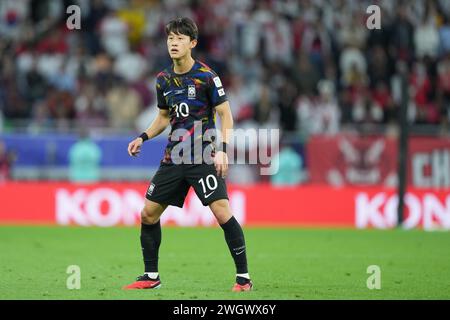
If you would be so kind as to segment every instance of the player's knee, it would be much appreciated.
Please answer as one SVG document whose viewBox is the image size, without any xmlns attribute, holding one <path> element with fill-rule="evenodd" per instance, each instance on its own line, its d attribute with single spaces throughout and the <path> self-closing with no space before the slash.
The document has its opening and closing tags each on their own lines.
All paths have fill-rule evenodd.
<svg viewBox="0 0 450 320">
<path fill-rule="evenodd" d="M 211 204 L 211 207 L 213 211 L 220 213 L 220 212 L 224 212 L 228 210 L 228 206 L 226 202 L 224 201 L 219 201 L 221 200 L 217 201 L 216 201 Z"/>
<path fill-rule="evenodd" d="M 224 200 L 214 201 L 210 206 L 211 210 L 220 224 L 225 223 L 232 215 L 231 211 L 229 207 L 228 201 Z"/>
<path fill-rule="evenodd" d="M 159 217 L 156 213 L 149 209 L 144 207 L 141 212 L 141 219 L 142 223 L 149 224 L 154 224 L 158 222 L 159 218 Z"/>
</svg>

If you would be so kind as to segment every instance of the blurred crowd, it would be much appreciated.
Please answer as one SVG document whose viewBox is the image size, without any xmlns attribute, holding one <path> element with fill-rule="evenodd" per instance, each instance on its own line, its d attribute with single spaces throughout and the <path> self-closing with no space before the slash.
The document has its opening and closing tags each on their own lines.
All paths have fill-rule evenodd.
<svg viewBox="0 0 450 320">
<path fill-rule="evenodd" d="M 444 0 L 277 0 L 109 0 L 1 0 L 0 8 L 0 128 L 10 128 L 22 123 L 30 130 L 49 128 L 68 130 L 79 124 L 92 127 L 105 127 L 120 130 L 141 130 L 149 124 L 155 111 L 155 74 L 171 63 L 166 52 L 165 24 L 174 17 L 185 16 L 193 18 L 199 26 L 199 42 L 193 56 L 207 63 L 221 75 L 238 126 L 280 127 L 285 133 L 330 134 L 370 125 L 395 125 L 402 97 L 401 80 L 404 74 L 410 86 L 408 116 L 411 123 L 433 125 L 446 131 L 450 117 L 450 1 Z M 375 3 L 381 7 L 381 30 L 368 30 L 366 7 Z M 71 13 L 65 11 L 72 4 L 81 8 L 81 30 L 69 30 L 65 24 Z"/>
</svg>

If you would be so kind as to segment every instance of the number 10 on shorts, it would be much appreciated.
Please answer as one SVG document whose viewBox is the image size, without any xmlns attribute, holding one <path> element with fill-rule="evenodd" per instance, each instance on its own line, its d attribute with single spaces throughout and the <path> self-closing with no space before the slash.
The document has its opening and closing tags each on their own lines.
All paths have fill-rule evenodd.
<svg viewBox="0 0 450 320">
<path fill-rule="evenodd" d="M 210 174 L 211 175 L 206 176 L 206 179 L 202 178 L 198 181 L 201 185 L 206 199 L 207 198 L 217 189 L 218 185 L 217 179 L 214 175 Z M 210 191 L 207 195 L 208 190 Z"/>
</svg>

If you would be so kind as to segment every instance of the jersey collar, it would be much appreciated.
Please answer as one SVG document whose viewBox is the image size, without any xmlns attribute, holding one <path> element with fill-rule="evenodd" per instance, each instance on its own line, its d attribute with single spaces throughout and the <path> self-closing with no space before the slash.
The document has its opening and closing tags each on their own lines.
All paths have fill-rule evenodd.
<svg viewBox="0 0 450 320">
<path fill-rule="evenodd" d="M 170 68 L 170 72 L 172 76 L 184 76 L 189 74 L 196 70 L 199 66 L 199 62 L 195 59 L 194 58 L 194 63 L 191 69 L 185 73 L 179 74 L 174 72 L 174 66 L 173 62 Z"/>
</svg>

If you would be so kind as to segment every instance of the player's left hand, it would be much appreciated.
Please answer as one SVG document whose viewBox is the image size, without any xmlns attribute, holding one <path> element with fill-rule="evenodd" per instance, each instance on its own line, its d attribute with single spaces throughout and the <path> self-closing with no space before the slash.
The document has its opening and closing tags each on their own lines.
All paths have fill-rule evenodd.
<svg viewBox="0 0 450 320">
<path fill-rule="evenodd" d="M 217 151 L 214 157 L 214 163 L 217 173 L 217 175 L 223 178 L 225 178 L 228 172 L 228 157 L 226 153 L 222 151 Z"/>
<path fill-rule="evenodd" d="M 142 147 L 143 142 L 142 138 L 139 137 L 129 143 L 128 148 L 128 153 L 130 156 L 137 157 L 139 154 L 141 150 L 141 145 Z"/>
</svg>

